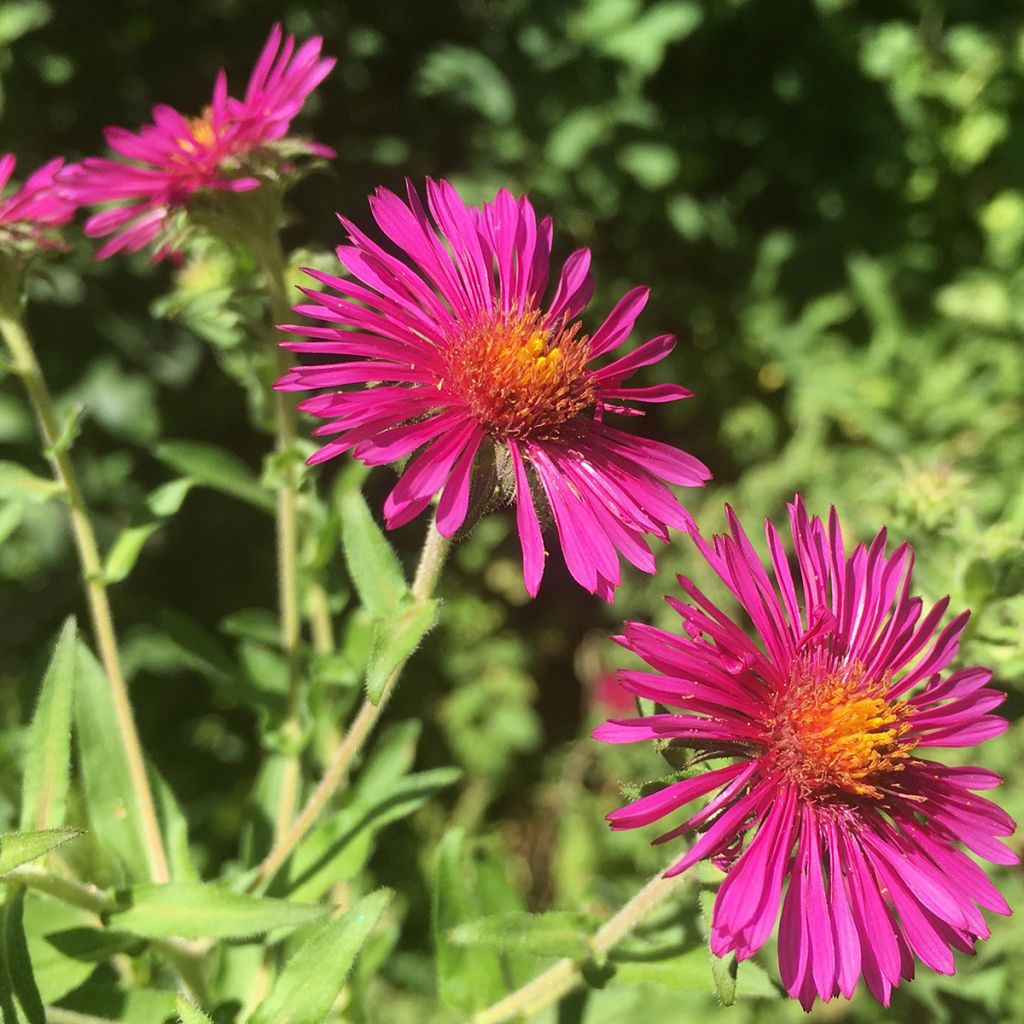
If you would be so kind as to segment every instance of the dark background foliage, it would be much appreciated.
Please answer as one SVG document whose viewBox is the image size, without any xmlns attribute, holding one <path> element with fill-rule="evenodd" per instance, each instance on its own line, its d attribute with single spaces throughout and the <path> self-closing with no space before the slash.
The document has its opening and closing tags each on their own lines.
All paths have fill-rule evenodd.
<svg viewBox="0 0 1024 1024">
<path fill-rule="evenodd" d="M 816 512 L 834 502 L 858 540 L 885 524 L 917 545 L 919 589 L 975 611 L 964 657 L 995 667 L 1016 721 L 1024 691 L 1024 500 L 1021 495 L 1024 295 L 1024 20 L 1011 3 L 641 0 L 404 2 L 174 3 L 8 0 L 0 9 L 3 146 L 29 167 L 58 152 L 72 159 L 101 151 L 104 125 L 137 126 L 157 101 L 198 113 L 221 65 L 239 90 L 272 20 L 303 36 L 320 33 L 339 66 L 310 102 L 299 126 L 337 149 L 339 159 L 292 190 L 287 241 L 318 252 L 342 240 L 334 210 L 368 224 L 367 193 L 427 176 L 450 178 L 473 200 L 508 185 L 555 218 L 557 254 L 591 246 L 597 285 L 590 328 L 629 285 L 649 283 L 653 298 L 640 324 L 645 336 L 675 331 L 678 350 L 647 378 L 683 381 L 697 397 L 648 417 L 647 429 L 694 452 L 715 470 L 715 484 L 690 503 L 704 526 L 720 529 L 722 500 L 730 500 L 752 526 L 802 489 Z M 421 765 L 460 764 L 470 780 L 449 797 L 458 818 L 498 842 L 517 886 L 535 909 L 623 895 L 658 862 L 639 835 L 607 838 L 600 819 L 618 800 L 616 779 L 659 774 L 654 754 L 595 749 L 596 683 L 620 657 L 604 638 L 625 617 L 658 618 L 674 571 L 701 572 L 681 543 L 667 552 L 657 581 L 631 575 L 613 610 L 579 592 L 554 560 L 538 600 L 525 604 L 507 516 L 486 521 L 462 548 L 444 587 L 446 622 L 413 663 L 390 715 L 422 717 Z M 97 265 L 79 237 L 76 252 L 36 282 L 30 322 L 49 376 L 63 402 L 86 406 L 76 455 L 107 542 L 138 515 L 146 494 L 172 476 L 155 449 L 161 439 L 197 439 L 230 450 L 257 470 L 270 442 L 252 426 L 245 395 L 222 370 L 226 345 L 181 317 L 151 318 L 151 306 L 172 287 L 173 268 L 120 259 Z M 113 599 L 134 667 L 133 694 L 147 749 L 184 804 L 202 860 L 211 868 L 234 857 L 267 721 L 235 701 L 194 663 L 168 653 L 183 630 L 226 652 L 234 642 L 223 620 L 239 607 L 274 609 L 273 522 L 256 509 L 199 488 L 153 538 Z M 11 727 L 25 719 L 48 643 L 80 595 L 58 509 L 32 506 L 0 547 L 0 713 Z M 1021 930 L 1004 923 L 961 991 L 931 979 L 901 995 L 902 1018 L 952 1019 L 967 999 L 972 1020 L 1016 1020 L 1024 996 L 1008 967 Z M 410 865 L 428 861 L 439 823 L 426 814 L 415 826 L 395 826 L 373 862 L 380 881 L 400 888 Z M 30 418 L 10 380 L 0 393 L 2 455 L 42 467 Z M 406 882 L 409 907 L 393 975 L 421 979 L 426 898 Z M 1009 774 L 1008 807 L 1021 810 L 1018 728 L 992 746 L 995 765 Z M 0 752 L 0 803 L 16 798 L 16 743 Z M 395 542 L 412 559 L 422 527 L 402 529 Z M 372 508 L 388 488 L 386 469 L 368 482 Z M 327 571 L 341 593 L 344 575 L 336 553 Z"/>
</svg>

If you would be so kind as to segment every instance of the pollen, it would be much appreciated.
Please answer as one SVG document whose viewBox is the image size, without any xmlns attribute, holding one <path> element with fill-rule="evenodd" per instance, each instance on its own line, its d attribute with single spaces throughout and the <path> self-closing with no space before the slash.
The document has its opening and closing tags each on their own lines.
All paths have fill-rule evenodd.
<svg viewBox="0 0 1024 1024">
<path fill-rule="evenodd" d="M 780 694 L 770 724 L 770 749 L 774 765 L 795 784 L 805 796 L 842 795 L 877 798 L 892 787 L 895 774 L 903 770 L 917 741 L 908 738 L 910 706 L 905 702 L 887 698 L 889 678 L 868 679 L 859 663 L 834 664 L 830 656 L 820 654 L 797 661 L 789 685 Z"/>
<path fill-rule="evenodd" d="M 446 348 L 446 374 L 438 384 L 463 400 L 471 413 L 494 439 L 551 437 L 560 426 L 594 405 L 595 385 L 586 367 L 589 351 L 589 339 L 580 333 L 579 323 L 547 325 L 540 309 L 522 313 L 495 313 L 477 322 L 450 340 Z"/>
<path fill-rule="evenodd" d="M 206 106 L 200 116 L 187 118 L 187 121 L 191 135 L 184 137 L 178 137 L 176 141 L 182 151 L 189 155 L 194 155 L 202 150 L 210 148 L 216 141 L 216 131 L 213 124 L 212 107 Z"/>
</svg>

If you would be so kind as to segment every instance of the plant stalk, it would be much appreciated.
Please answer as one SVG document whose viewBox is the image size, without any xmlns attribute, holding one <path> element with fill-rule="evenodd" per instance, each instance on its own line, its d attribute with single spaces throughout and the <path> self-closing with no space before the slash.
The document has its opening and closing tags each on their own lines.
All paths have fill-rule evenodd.
<svg viewBox="0 0 1024 1024">
<path fill-rule="evenodd" d="M 272 391 L 275 429 L 275 447 L 280 460 L 281 482 L 277 489 L 276 534 L 278 588 L 281 644 L 287 667 L 288 702 L 283 731 L 289 746 L 299 746 L 302 731 L 301 652 L 301 629 L 298 557 L 299 474 L 294 463 L 297 437 L 297 413 L 290 393 Z M 254 244 L 266 285 L 272 328 L 276 333 L 276 325 L 288 321 L 290 312 L 285 275 L 285 262 L 276 222 L 268 222 L 259 241 Z M 289 755 L 282 775 L 274 831 L 275 842 L 279 840 L 294 818 L 301 782 L 301 761 L 299 753 Z M 289 354 L 276 343 L 276 336 L 272 334 L 276 376 L 281 377 L 292 366 Z"/>
<path fill-rule="evenodd" d="M 471 1018 L 471 1024 L 502 1024 L 515 1018 L 527 1018 L 555 1003 L 583 983 L 582 965 L 580 961 L 567 958 L 560 961 L 526 985 Z M 623 939 L 631 934 L 649 912 L 686 884 L 686 876 L 667 878 L 660 874 L 654 877 L 628 902 L 596 932 L 588 944 L 592 958 L 603 958 Z"/>
<path fill-rule="evenodd" d="M 259 890 L 267 884 L 316 822 L 331 797 L 343 786 L 353 761 L 359 753 L 387 705 L 397 686 L 408 659 L 395 668 L 384 687 L 377 705 L 366 699 L 331 759 L 323 776 L 291 827 L 277 842 L 258 867 L 247 888 L 248 893 Z M 428 529 L 411 590 L 414 604 L 424 604 L 433 594 L 451 544 L 451 540 L 440 534 L 433 519 Z"/>
<path fill-rule="evenodd" d="M 51 395 L 29 337 L 22 323 L 16 299 L 0 302 L 0 330 L 11 356 L 14 370 L 21 379 L 34 410 L 54 477 L 62 486 L 80 564 L 96 645 L 110 688 L 119 731 L 129 769 L 129 782 L 137 799 L 151 879 L 156 882 L 168 882 L 170 874 L 154 800 L 147 776 L 143 754 L 119 657 L 117 641 L 99 549 L 86 504 L 66 448 L 61 439 L 61 430 Z"/>
</svg>

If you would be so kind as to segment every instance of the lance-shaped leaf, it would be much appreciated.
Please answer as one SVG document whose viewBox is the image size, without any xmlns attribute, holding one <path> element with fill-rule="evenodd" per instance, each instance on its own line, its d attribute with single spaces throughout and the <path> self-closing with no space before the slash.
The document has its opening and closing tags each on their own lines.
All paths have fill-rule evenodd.
<svg viewBox="0 0 1024 1024">
<path fill-rule="evenodd" d="M 360 950 L 388 904 L 391 894 L 385 889 L 363 898 L 342 917 L 324 924 L 305 941 L 283 969 L 270 995 L 256 1010 L 247 1024 L 305 1024 L 326 1019 Z"/>
<path fill-rule="evenodd" d="M 383 691 L 390 677 L 415 651 L 426 635 L 436 624 L 438 616 L 438 603 L 434 598 L 421 602 L 406 602 L 405 608 L 393 610 L 390 617 L 377 619 L 374 626 L 373 642 L 367 670 L 366 683 L 368 699 L 375 705 L 379 703 Z"/>
<path fill-rule="evenodd" d="M 708 969 L 708 951 L 702 944 L 684 953 L 679 953 L 676 946 L 674 952 L 663 956 L 648 954 L 638 955 L 616 952 L 612 954 L 611 960 L 615 967 L 614 982 L 618 984 L 634 985 L 652 983 L 680 990 L 709 992 L 716 991 L 716 985 Z"/>
<path fill-rule="evenodd" d="M 150 866 L 142 823 L 144 819 L 134 789 L 128 784 L 131 774 L 109 686 L 102 668 L 88 647 L 80 641 L 76 661 L 76 694 L 74 712 L 80 764 L 91 831 L 98 843 L 114 861 L 122 864 L 131 879 L 149 878 Z"/>
<path fill-rule="evenodd" d="M 710 956 L 710 975 L 719 1003 L 727 1008 L 735 1003 L 736 995 L 737 961 L 735 953 L 731 953 L 722 958 L 717 957 L 708 947 L 705 955 Z M 705 932 L 710 934 L 715 896 L 713 891 L 702 888 L 699 897 Z"/>
<path fill-rule="evenodd" d="M 46 1024 L 44 1007 L 33 974 L 23 926 L 24 886 L 14 886 L 9 889 L 6 901 L 0 912 L 0 1012 L 5 1023 L 15 1024 L 23 1018 L 17 1014 L 15 1003 L 20 1005 L 23 1017 L 29 1024 Z"/>
<path fill-rule="evenodd" d="M 448 936 L 454 945 L 498 950 L 504 952 L 523 953 L 544 957 L 583 959 L 590 955 L 589 942 L 595 927 L 594 919 L 588 914 L 571 911 L 541 913 L 514 912 L 490 915 L 456 926 Z"/>
<path fill-rule="evenodd" d="M 29 730 L 22 785 L 21 830 L 54 828 L 64 824 L 70 769 L 70 737 L 76 649 L 76 622 L 70 617 L 64 624 L 42 682 L 36 710 Z"/>
<path fill-rule="evenodd" d="M 47 830 L 0 835 L 0 875 L 44 855 L 51 850 L 81 835 L 81 831 L 73 828 L 63 828 Z"/>
<path fill-rule="evenodd" d="M 323 917 L 329 908 L 232 893 L 212 885 L 195 882 L 161 884 L 146 883 L 132 887 L 127 894 L 129 907 L 112 915 L 114 926 L 148 938 L 184 937 L 233 938 L 249 937 L 276 930 L 294 928 Z"/>
<path fill-rule="evenodd" d="M 147 540 L 161 526 L 157 521 L 129 527 L 122 531 L 111 548 L 105 561 L 103 572 L 105 580 L 109 583 L 117 583 L 127 577 L 134 567 Z"/>
<path fill-rule="evenodd" d="M 407 593 L 408 587 L 398 557 L 375 521 L 362 494 L 354 490 L 343 494 L 340 504 L 343 552 L 350 575 L 363 605 L 376 616 L 392 616 Z"/>
<path fill-rule="evenodd" d="M 453 930 L 465 923 L 478 919 L 483 913 L 476 887 L 475 873 L 469 867 L 463 828 L 455 828 L 446 833 L 439 844 L 435 869 L 432 907 L 433 927 L 439 990 L 444 1003 L 464 1013 L 482 1009 L 501 998 L 506 993 L 499 954 L 486 950 L 470 949 L 454 945 L 449 938 Z"/>
<path fill-rule="evenodd" d="M 179 995 L 176 1005 L 177 1014 L 182 1024 L 213 1024 L 212 1020 L 199 1008 Z"/>
<path fill-rule="evenodd" d="M 0 464 L 0 497 L 32 502 L 44 501 L 61 493 L 63 488 L 59 482 L 43 477 L 38 476 L 16 462 L 2 460 Z"/>
<path fill-rule="evenodd" d="M 293 856 L 289 870 L 288 895 L 293 899 L 312 900 L 319 899 L 330 886 L 353 877 L 365 864 L 373 852 L 375 835 L 385 826 L 414 812 L 440 791 L 456 783 L 462 773 L 456 768 L 438 768 L 406 776 L 395 782 L 382 785 L 351 803 L 311 833 Z"/>
<path fill-rule="evenodd" d="M 196 483 L 232 496 L 272 514 L 276 508 L 273 495 L 263 486 L 250 468 L 233 454 L 215 446 L 191 441 L 169 441 L 158 445 L 156 455 L 175 470 Z"/>
</svg>

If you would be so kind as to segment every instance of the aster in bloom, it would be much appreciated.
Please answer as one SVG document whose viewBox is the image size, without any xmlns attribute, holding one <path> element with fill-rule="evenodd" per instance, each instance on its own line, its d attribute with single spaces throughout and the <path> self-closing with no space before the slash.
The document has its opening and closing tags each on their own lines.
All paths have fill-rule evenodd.
<svg viewBox="0 0 1024 1024">
<path fill-rule="evenodd" d="M 58 190 L 54 179 L 64 162 L 62 158 L 53 159 L 32 173 L 22 186 L 6 196 L 2 196 L 16 167 L 16 158 L 10 153 L 0 156 L 0 251 L 17 257 L 42 249 L 62 248 L 62 244 L 52 230 L 65 224 L 73 217 L 77 205 Z"/>
<path fill-rule="evenodd" d="M 400 255 L 392 254 L 342 217 L 351 242 L 336 251 L 350 279 L 307 270 L 325 290 L 304 290 L 311 302 L 295 310 L 329 325 L 283 328 L 314 340 L 285 344 L 298 352 L 342 357 L 342 362 L 294 368 L 277 386 L 286 390 L 331 389 L 300 404 L 301 409 L 330 421 L 315 432 L 332 437 L 309 461 L 317 463 L 349 451 L 368 465 L 392 463 L 422 449 L 407 465 L 383 507 L 389 529 L 410 522 L 439 494 L 436 524 L 443 535 L 452 536 L 466 521 L 475 459 L 495 453 L 497 469 L 514 491 L 526 586 L 531 596 L 538 591 L 546 557 L 536 503 L 550 508 L 568 569 L 581 586 L 609 600 L 620 579 L 619 553 L 644 572 L 656 567 L 643 535 L 651 533 L 667 541 L 667 527 L 685 528 L 691 520 L 665 482 L 700 487 L 711 474 L 694 456 L 608 424 L 608 414 L 640 415 L 630 402 L 666 402 L 690 396 L 675 383 L 636 388 L 625 383 L 640 368 L 665 358 L 675 341 L 665 334 L 602 366 L 591 365 L 623 344 L 649 297 L 646 287 L 628 292 L 591 336 L 578 320 L 593 291 L 589 250 L 579 249 L 566 260 L 550 300 L 542 301 L 549 277 L 552 230 L 550 218 L 539 221 L 529 201 L 503 191 L 481 208 L 468 208 L 450 183 L 427 181 L 427 208 L 410 184 L 406 201 L 382 188 L 370 200 L 373 217 Z"/>
<path fill-rule="evenodd" d="M 968 619 L 965 612 L 940 629 L 948 598 L 929 609 L 910 593 L 913 554 L 906 544 L 887 554 L 885 531 L 847 553 L 834 509 L 826 523 L 809 517 L 798 495 L 789 513 L 799 579 L 795 579 L 775 526 L 765 524 L 772 567 L 767 571 L 735 516 L 727 509 L 731 534 L 706 542 L 693 530 L 700 552 L 740 603 L 760 637 L 756 643 L 688 579 L 679 578 L 689 601 L 667 600 L 683 619 L 683 636 L 631 622 L 618 640 L 656 670 L 622 672 L 626 689 L 679 711 L 605 723 L 594 735 L 611 743 L 655 739 L 695 751 L 696 759 L 727 758 L 730 763 L 668 786 L 608 815 L 615 830 L 645 826 L 714 791 L 703 808 L 654 841 L 663 842 L 696 830 L 700 837 L 667 874 L 677 874 L 708 857 L 727 872 L 716 897 L 711 930 L 712 951 L 747 958 L 766 942 L 782 906 L 778 940 L 780 973 L 787 989 L 809 1010 L 816 997 L 850 996 L 861 974 L 874 996 L 887 1006 L 892 988 L 914 975 L 915 956 L 938 973 L 954 973 L 953 948 L 973 954 L 975 940 L 989 934 L 979 907 L 1007 915 L 1009 907 L 982 870 L 960 847 L 999 865 L 1019 860 L 997 837 L 1012 834 L 1015 824 L 1003 810 L 972 792 L 997 787 L 1000 777 L 980 767 L 952 767 L 928 758 L 930 750 L 971 746 L 1004 732 L 1006 721 L 990 713 L 1005 697 L 987 686 L 992 673 L 976 667 L 947 672 Z"/>
<path fill-rule="evenodd" d="M 242 100 L 229 96 L 225 70 L 218 72 L 211 102 L 198 117 L 187 117 L 163 103 L 152 108 L 153 122 L 134 132 L 114 126 L 105 130 L 106 143 L 122 160 L 88 158 L 62 177 L 65 188 L 82 204 L 115 204 L 92 217 L 84 226 L 89 237 L 115 236 L 96 253 L 100 260 L 122 250 L 135 251 L 158 239 L 154 260 L 173 252 L 169 220 L 174 212 L 185 208 L 199 190 L 219 190 L 237 193 L 256 189 L 271 176 L 289 170 L 289 159 L 297 155 L 331 157 L 334 151 L 318 143 L 285 136 L 306 99 L 334 67 L 335 59 L 320 59 L 322 37 L 313 37 L 296 50 L 294 36 L 283 37 L 280 25 L 274 26 L 253 71 Z"/>
</svg>

